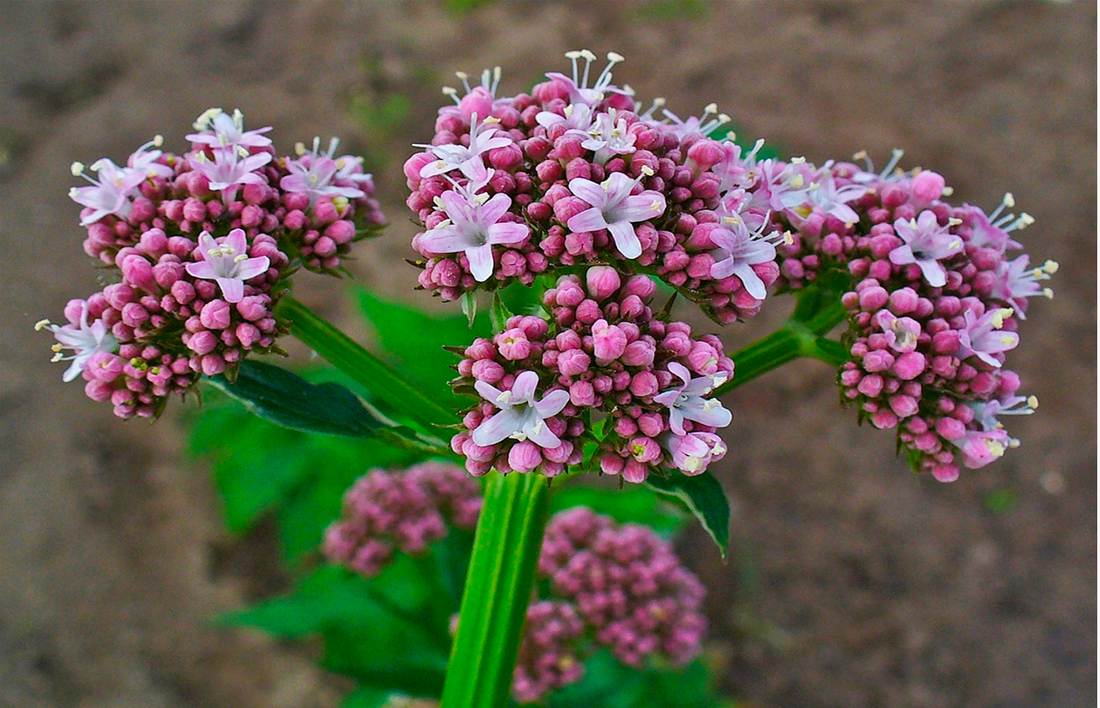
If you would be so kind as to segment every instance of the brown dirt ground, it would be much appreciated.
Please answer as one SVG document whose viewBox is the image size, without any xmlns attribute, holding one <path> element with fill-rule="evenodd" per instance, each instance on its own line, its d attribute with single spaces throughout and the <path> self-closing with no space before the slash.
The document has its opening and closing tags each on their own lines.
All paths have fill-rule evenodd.
<svg viewBox="0 0 1100 708">
<path fill-rule="evenodd" d="M 724 567 L 695 535 L 684 549 L 711 589 L 709 612 L 728 667 L 726 684 L 754 706 L 970 706 L 981 708 L 1096 705 L 1096 641 L 1096 260 L 1096 9 L 1090 2 L 656 2 L 515 3 L 498 0 L 460 17 L 433 1 L 367 3 L 5 2 L 0 3 L 0 229 L 3 335 L 0 362 L 0 706 L 7 708 L 303 708 L 335 705 L 345 685 L 315 668 L 310 647 L 282 645 L 259 635 L 213 629 L 207 619 L 271 589 L 274 552 L 263 528 L 242 541 L 224 533 L 208 471 L 183 455 L 183 431 L 174 412 L 155 427 L 117 422 L 48 364 L 47 342 L 30 324 L 95 288 L 97 274 L 80 252 L 76 208 L 67 198 L 70 161 L 122 156 L 159 131 L 174 148 L 194 117 L 210 105 L 241 106 L 254 126 L 273 124 L 279 144 L 337 133 L 370 156 L 394 226 L 386 237 L 363 247 L 355 271 L 363 281 L 402 297 L 413 283 L 413 272 L 397 267 L 413 229 L 403 214 L 399 165 L 412 142 L 426 139 L 449 72 L 502 64 L 508 91 L 524 89 L 542 72 L 563 67 L 562 51 L 583 46 L 628 56 L 618 75 L 645 96 L 663 94 L 681 115 L 716 100 L 746 135 L 764 135 L 786 152 L 818 161 L 866 149 L 881 159 L 896 145 L 908 149 L 906 164 L 931 166 L 947 176 L 959 199 L 992 206 L 1008 188 L 1039 223 L 1024 235 L 1034 255 L 1061 261 L 1056 301 L 1036 303 L 1011 362 L 1044 403 L 1040 413 L 1011 426 L 1025 444 L 999 464 L 947 486 L 912 477 L 893 456 L 892 441 L 837 408 L 831 373 L 812 362 L 792 366 L 728 397 L 737 414 L 720 477 L 735 501 L 734 561 Z M 313 278 L 305 296 L 333 316 L 349 320 L 339 286 Z M 363 127 L 348 105 L 395 105 L 407 96 L 408 114 Z M 723 335 L 734 348 L 784 316 L 778 303 L 758 322 Z"/>
</svg>

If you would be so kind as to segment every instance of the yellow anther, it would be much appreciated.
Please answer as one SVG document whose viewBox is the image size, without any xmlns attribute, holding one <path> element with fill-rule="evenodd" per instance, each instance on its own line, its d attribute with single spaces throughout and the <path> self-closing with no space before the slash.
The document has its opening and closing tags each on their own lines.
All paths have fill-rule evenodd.
<svg viewBox="0 0 1100 708">
<path fill-rule="evenodd" d="M 685 459 L 684 463 L 685 471 L 692 473 L 698 472 L 702 468 L 703 460 L 701 457 L 690 456 Z"/>
<path fill-rule="evenodd" d="M 1013 194 L 1010 192 L 1006 192 L 1003 198 L 1002 202 L 1005 206 L 1009 208 L 1013 208 L 1016 203 Z"/>
<path fill-rule="evenodd" d="M 990 441 L 988 444 L 988 448 L 990 452 L 993 456 L 998 458 L 1004 455 L 1006 447 L 1000 443 L 996 441 Z"/>
<path fill-rule="evenodd" d="M 806 162 L 806 158 L 803 156 L 796 157 L 792 157 L 789 164 L 803 164 Z"/>
<path fill-rule="evenodd" d="M 651 167 L 647 166 L 642 166 L 641 171 L 644 176 L 649 177 L 654 176 L 655 172 Z"/>
<path fill-rule="evenodd" d="M 455 72 L 456 77 L 465 82 L 468 78 L 468 74 L 466 72 L 460 71 L 456 71 L 458 72 Z"/>
<path fill-rule="evenodd" d="M 490 116 L 485 118 L 483 122 L 484 124 L 493 125 L 498 124 L 502 121 L 499 118 Z"/>
<path fill-rule="evenodd" d="M 239 263 L 247 259 L 248 258 L 247 254 L 240 254 L 234 258 L 234 263 Z"/>
<path fill-rule="evenodd" d="M 74 161 L 71 165 L 70 169 L 72 176 L 79 176 L 83 173 L 85 169 L 85 165 L 78 161 Z"/>
<path fill-rule="evenodd" d="M 587 49 L 582 49 L 579 56 L 589 61 L 593 61 L 597 58 L 594 53 Z"/>
<path fill-rule="evenodd" d="M 650 206 L 651 211 L 656 212 L 660 212 L 663 206 L 661 201 L 655 199 Z"/>
<path fill-rule="evenodd" d="M 868 157 L 868 153 L 864 150 L 861 150 L 851 156 L 853 160 L 863 160 Z"/>
<path fill-rule="evenodd" d="M 1001 343 L 1006 346 L 1010 346 L 1016 341 L 1013 336 L 1009 335 L 1010 334 L 1006 334 L 1001 336 Z"/>
<path fill-rule="evenodd" d="M 609 52 L 607 55 L 607 59 L 612 62 L 618 63 L 624 61 L 625 59 L 623 56 L 615 52 Z"/>
<path fill-rule="evenodd" d="M 578 50 L 573 50 L 565 53 L 565 57 L 572 60 L 578 59 L 582 56 L 582 52 Z"/>
<path fill-rule="evenodd" d="M 162 135 L 158 134 L 154 136 L 154 138 L 152 142 L 154 147 L 160 147 L 164 144 L 164 139 Z"/>
<path fill-rule="evenodd" d="M 51 324 L 50 320 L 46 319 L 42 319 L 35 323 L 34 327 L 35 331 L 40 331 L 47 327 Z"/>
<path fill-rule="evenodd" d="M 704 107 L 704 114 L 717 113 L 717 107 L 716 103 L 711 103 Z"/>
<path fill-rule="evenodd" d="M 1043 295 L 1048 299 L 1053 299 L 1054 295 L 1054 291 L 1050 288 L 1043 288 Z"/>
<path fill-rule="evenodd" d="M 796 189 L 800 188 L 804 185 L 805 181 L 803 175 L 799 174 L 794 176 L 791 180 L 791 186 Z"/>
<path fill-rule="evenodd" d="M 945 186 L 942 191 L 943 196 L 951 196 L 954 192 L 954 188 L 949 186 Z"/>
<path fill-rule="evenodd" d="M 60 362 L 63 358 L 62 353 L 58 352 L 49 360 L 53 363 Z"/>
<path fill-rule="evenodd" d="M 296 142 L 294 146 L 294 150 L 296 155 L 303 156 L 306 152 L 306 148 L 303 142 Z"/>
<path fill-rule="evenodd" d="M 948 226 L 956 226 L 962 224 L 963 222 L 962 220 L 957 218 L 951 217 L 948 221 Z"/>
<path fill-rule="evenodd" d="M 783 243 L 786 245 L 793 245 L 794 241 L 792 232 L 786 231 L 783 235 Z"/>
<path fill-rule="evenodd" d="M 51 346 L 51 351 L 55 352 L 56 353 L 61 352 L 64 348 L 60 343 L 56 343 L 52 345 Z"/>
<path fill-rule="evenodd" d="M 482 193 L 475 195 L 474 200 L 479 205 L 483 205 L 489 200 L 490 196 L 488 193 Z"/>
<path fill-rule="evenodd" d="M 1052 275 L 1057 272 L 1059 268 L 1059 264 L 1055 261 L 1051 260 L 1047 260 L 1043 265 L 1043 269 L 1048 273 Z"/>
<path fill-rule="evenodd" d="M 1035 223 L 1035 218 L 1026 212 L 1021 214 L 1017 221 L 1018 228 L 1025 228 Z"/>
<path fill-rule="evenodd" d="M 445 86 L 440 90 L 444 95 L 451 96 L 457 96 L 457 89 L 449 86 Z"/>
<path fill-rule="evenodd" d="M 1013 438 L 1009 438 L 1008 443 L 1008 447 L 1014 449 L 1019 447 L 1021 443 L 1019 439 Z"/>
<path fill-rule="evenodd" d="M 1032 409 L 1037 409 L 1039 406 L 1039 401 L 1036 395 L 1032 395 L 1027 398 L 1027 405 Z"/>
</svg>

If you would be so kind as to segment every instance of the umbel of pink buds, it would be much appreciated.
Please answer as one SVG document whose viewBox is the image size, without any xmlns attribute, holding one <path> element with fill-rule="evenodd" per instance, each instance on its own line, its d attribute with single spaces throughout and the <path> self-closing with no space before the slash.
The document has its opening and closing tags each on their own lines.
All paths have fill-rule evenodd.
<svg viewBox="0 0 1100 708">
<path fill-rule="evenodd" d="M 729 138 L 709 137 L 729 119 L 709 105 L 702 117 L 683 121 L 667 111 L 656 115 L 663 99 L 644 110 L 635 103 L 632 90 L 613 85 L 611 69 L 623 58 L 615 53 L 592 85 L 587 84 L 594 55 L 586 50 L 567 54 L 574 66 L 573 77 L 551 72 L 527 94 L 498 96 L 499 68 L 474 88 L 463 77 L 465 93 L 446 88 L 456 105 L 440 108 L 434 138 L 404 164 L 411 194 L 407 202 L 424 228 L 412 243 L 422 257 L 419 285 L 452 300 L 477 289 L 494 289 L 515 282 L 531 284 L 536 276 L 573 266 L 611 264 L 628 273 L 643 269 L 660 277 L 722 324 L 755 315 L 778 272 L 774 245 L 785 238 L 768 216 L 793 188 L 773 183 L 769 163 L 757 164 L 757 150 L 745 152 Z M 846 195 L 816 195 L 831 210 L 844 212 Z"/>
<path fill-rule="evenodd" d="M 201 375 L 234 374 L 238 363 L 249 354 L 276 352 L 276 340 L 283 332 L 273 311 L 297 265 L 335 275 L 352 242 L 383 224 L 370 176 L 362 172 L 360 157 L 337 156 L 335 139 L 324 152 L 315 140 L 312 151 L 298 145 L 297 157 L 277 157 L 266 129 L 245 130 L 242 113 L 210 109 L 195 122 L 190 150 L 178 155 L 163 151 L 161 136 L 137 149 L 121 166 L 105 158 L 91 164 L 92 178 L 81 163 L 73 164 L 73 174 L 86 177 L 91 186 L 73 188 L 69 195 L 83 207 L 80 224 L 88 229 L 83 249 L 108 267 L 109 284 L 89 298 L 71 301 L 65 310 L 66 324 L 38 323 L 56 336 L 55 360 L 71 362 L 63 377 L 67 382 L 82 376 L 87 395 L 97 401 L 109 401 L 120 418 L 159 416 L 170 394 L 191 392 Z"/>
<path fill-rule="evenodd" d="M 801 204 L 788 196 L 770 217 L 777 227 L 791 231 L 791 243 L 779 246 L 780 289 L 797 290 L 821 280 L 849 279 L 850 287 L 841 296 L 850 318 L 846 341 L 850 357 L 838 374 L 843 396 L 879 429 L 893 429 L 915 470 L 930 472 L 939 481 L 954 481 L 962 469 L 986 466 L 1020 443 L 1008 435 L 998 416 L 1033 413 L 1038 399 L 1019 396 L 1020 378 L 1005 366 L 1006 354 L 1019 344 L 1018 321 L 1023 320 L 1031 297 L 1053 295 L 1042 285 L 1058 268 L 1051 260 L 1033 269 L 1026 254 L 1010 255 L 1021 247 L 1014 234 L 1034 221 L 1028 214 L 1003 213 L 1016 203 L 1010 193 L 990 215 L 972 205 L 955 206 L 945 200 L 951 193 L 942 176 L 926 170 L 904 172 L 895 168 L 902 152 L 896 151 L 892 162 L 881 173 L 852 163 L 828 164 L 820 169 L 802 162 L 776 163 L 778 182 L 799 187 L 807 195 Z M 846 217 L 812 194 L 825 192 L 843 195 Z"/>
<path fill-rule="evenodd" d="M 476 393 L 481 399 L 464 414 L 463 431 L 452 437 L 451 448 L 466 458 L 466 469 L 478 476 L 494 468 L 503 473 L 536 471 L 551 478 L 583 460 L 585 443 L 596 442 L 595 457 L 601 471 L 638 484 L 650 475 L 674 469 L 690 475 L 700 474 L 726 454 L 726 447 L 714 432 L 732 422 L 732 413 L 710 394 L 733 375 L 733 362 L 724 355 L 721 341 L 709 334 L 696 339 L 686 322 L 668 322 L 650 306 L 657 287 L 649 277 L 636 274 L 625 279 L 611 266 L 593 266 L 581 276 L 564 276 L 544 294 L 543 305 L 551 319 L 514 315 L 492 339 L 478 339 L 464 350 L 454 385 L 461 392 Z"/>
<path fill-rule="evenodd" d="M 698 579 L 683 565 L 670 544 L 645 526 L 619 523 L 580 506 L 555 514 L 547 527 L 537 567 L 541 591 L 529 607 L 512 688 L 513 696 L 521 703 L 537 702 L 553 691 L 584 678 L 584 661 L 603 647 L 625 665 L 641 668 L 651 664 L 683 665 L 698 656 L 707 627 L 702 607 L 705 591 Z M 454 464 L 427 462 L 402 471 L 371 470 L 345 494 L 342 515 L 326 532 L 323 549 L 327 559 L 369 579 L 382 572 L 398 552 L 421 557 L 432 543 L 445 537 L 451 528 L 472 529 L 482 506 L 479 485 Z"/>
</svg>

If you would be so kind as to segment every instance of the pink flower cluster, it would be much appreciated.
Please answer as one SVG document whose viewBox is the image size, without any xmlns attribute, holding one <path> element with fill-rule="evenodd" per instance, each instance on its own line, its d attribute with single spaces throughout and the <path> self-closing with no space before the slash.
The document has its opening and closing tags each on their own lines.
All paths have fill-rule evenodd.
<svg viewBox="0 0 1100 708">
<path fill-rule="evenodd" d="M 420 555 L 426 552 L 429 544 L 446 537 L 449 526 L 471 530 L 476 524 L 482 505 L 480 486 L 455 465 L 441 462 L 426 462 L 399 472 L 372 470 L 358 480 L 345 495 L 342 518 L 326 530 L 323 546 L 324 554 L 330 561 L 344 565 L 354 572 L 369 578 L 379 574 L 391 560 L 395 550 L 412 555 Z"/>
<path fill-rule="evenodd" d="M 528 94 L 497 98 L 498 71 L 461 95 L 447 90 L 457 104 L 440 110 L 432 143 L 407 161 L 404 168 L 411 194 L 407 202 L 425 229 L 413 239 L 413 247 L 424 257 L 419 284 L 450 301 L 479 287 L 490 289 L 518 281 L 529 285 L 537 275 L 570 266 L 613 262 L 621 269 L 654 273 L 701 306 L 712 318 L 724 324 L 756 314 L 777 272 L 775 244 L 782 236 L 772 230 L 767 214 L 781 197 L 756 159 L 756 149 L 744 155 L 734 142 L 706 137 L 729 119 L 709 105 L 703 117 L 682 121 L 666 110 L 660 119 L 654 116 L 662 101 L 641 112 L 628 89 L 612 85 L 611 68 L 623 58 L 609 53 L 609 64 L 590 87 L 588 74 L 595 56 L 586 50 L 567 54 L 573 63 L 573 77 L 552 72 Z"/>
<path fill-rule="evenodd" d="M 606 648 L 623 664 L 639 668 L 655 658 L 681 666 L 699 655 L 707 623 L 701 611 L 705 590 L 698 578 L 683 566 L 669 543 L 644 526 L 617 523 L 582 506 L 556 514 L 547 527 L 537 573 L 547 582 L 549 601 L 532 605 L 513 692 L 519 700 L 534 701 L 553 689 L 581 679 L 583 673 L 576 664 L 599 648 Z"/>
<path fill-rule="evenodd" d="M 687 323 L 659 320 L 650 304 L 657 287 L 649 277 L 637 274 L 624 280 L 612 266 L 589 267 L 583 280 L 578 276 L 564 276 L 545 293 L 543 302 L 551 321 L 532 316 L 515 316 L 508 321 L 505 330 L 490 339 L 478 339 L 466 349 L 458 367 L 457 390 L 475 390 L 483 400 L 467 412 L 462 422 L 467 430 L 452 437 L 451 447 L 466 458 L 466 468 L 477 476 L 494 468 L 503 473 L 537 471 L 551 478 L 561 473 L 566 465 L 582 462 L 584 442 L 594 439 L 598 444 L 596 455 L 602 471 L 634 483 L 672 467 L 689 474 L 699 474 L 727 451 L 715 430 L 730 423 L 732 416 L 717 399 L 705 397 L 733 374 L 733 361 L 724 355 L 721 340 L 709 334 L 695 339 Z"/>
<path fill-rule="evenodd" d="M 845 193 L 847 214 L 827 213 L 807 203 L 774 214 L 793 229 L 792 244 L 780 247 L 781 287 L 798 289 L 836 272 L 848 276 L 851 287 L 841 298 L 848 311 L 850 328 L 845 340 L 851 356 L 838 377 L 844 395 L 879 429 L 895 429 L 915 469 L 932 473 L 940 481 L 955 481 L 962 467 L 981 468 L 1019 443 L 1005 432 L 998 415 L 1033 413 L 1038 400 L 1017 395 L 1020 377 L 1004 367 L 1005 353 L 1018 345 L 1017 321 L 1025 316 L 1029 297 L 1052 294 L 1042 285 L 1058 268 L 1052 261 L 1031 269 L 1027 255 L 1009 256 L 1009 250 L 1021 248 L 1011 234 L 1033 222 L 1028 215 L 1000 214 L 1014 203 L 1010 194 L 992 215 L 970 205 L 955 207 L 942 200 L 949 192 L 941 176 L 931 171 L 892 172 L 900 155 L 880 174 L 850 164 L 828 165 L 818 170 L 801 163 L 784 169 L 805 175 L 806 184 Z"/>
<path fill-rule="evenodd" d="M 681 666 L 699 654 L 707 623 L 701 611 L 704 589 L 700 582 L 678 559 L 671 545 L 645 526 L 619 523 L 580 506 L 556 514 L 548 524 L 536 570 L 545 592 L 530 604 L 513 685 L 513 696 L 522 703 L 535 702 L 553 690 L 580 680 L 584 674 L 583 662 L 599 648 L 606 648 L 627 666 L 640 667 L 657 658 Z M 456 465 L 429 461 L 400 472 L 371 470 L 345 494 L 343 516 L 326 530 L 323 549 L 327 558 L 365 577 L 376 577 L 392 559 L 394 552 L 422 555 L 430 543 L 445 538 L 449 527 L 474 528 L 481 509 L 480 487 Z"/>
<path fill-rule="evenodd" d="M 72 361 L 63 379 L 85 378 L 88 397 L 111 402 L 120 418 L 158 416 L 171 393 L 187 393 L 202 375 L 234 374 L 236 365 L 250 353 L 269 353 L 282 332 L 272 312 L 295 265 L 329 273 L 338 267 L 351 242 L 382 222 L 370 177 L 362 173 L 360 157 L 334 157 L 335 140 L 326 152 L 301 150 L 300 158 L 276 158 L 266 128 L 245 131 L 240 111 L 231 115 L 213 108 L 198 119 L 190 152 L 177 156 L 160 150 L 161 138 L 140 147 L 122 167 L 105 158 L 91 165 L 97 178 L 86 176 L 83 165 L 74 164 L 74 175 L 84 175 L 92 185 L 72 189 L 69 196 L 83 206 L 81 224 L 87 228 L 84 250 L 110 267 L 117 281 L 86 300 L 72 300 L 65 311 L 67 325 L 39 324 L 56 335 L 55 360 Z"/>
</svg>

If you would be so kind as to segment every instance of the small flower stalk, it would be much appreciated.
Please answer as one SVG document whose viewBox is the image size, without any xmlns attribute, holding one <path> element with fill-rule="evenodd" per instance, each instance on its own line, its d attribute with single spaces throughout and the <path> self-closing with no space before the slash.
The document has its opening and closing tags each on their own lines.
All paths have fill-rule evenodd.
<svg viewBox="0 0 1100 708">
<path fill-rule="evenodd" d="M 139 148 L 121 166 L 105 158 L 90 165 L 73 164 L 73 174 L 85 177 L 91 186 L 72 188 L 70 197 L 83 207 L 80 222 L 87 230 L 84 251 L 107 266 L 111 282 L 90 298 L 71 301 L 65 310 L 66 324 L 39 323 L 56 336 L 55 360 L 71 362 L 63 380 L 85 379 L 85 391 L 91 399 L 110 403 L 118 417 L 157 417 L 171 395 L 192 392 L 201 376 L 232 375 L 244 357 L 277 351 L 276 341 L 286 330 L 272 314 L 296 267 L 336 275 L 351 243 L 383 224 L 370 175 L 362 173 L 360 157 L 336 156 L 337 140 L 323 153 L 315 141 L 312 152 L 300 147 L 297 157 L 277 157 L 266 129 L 246 130 L 242 113 L 210 109 L 195 122 L 190 151 L 177 155 L 164 151 L 160 136 Z"/>
</svg>

